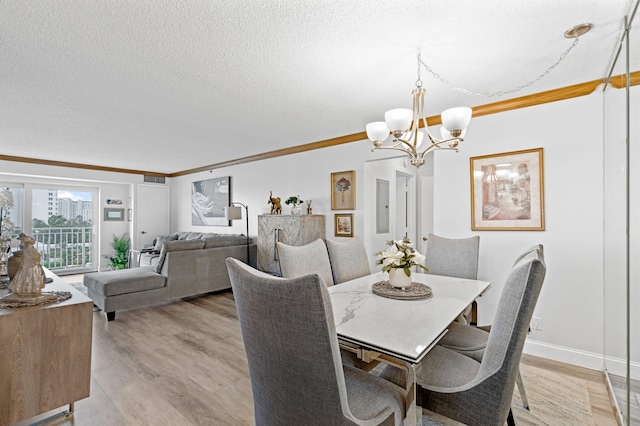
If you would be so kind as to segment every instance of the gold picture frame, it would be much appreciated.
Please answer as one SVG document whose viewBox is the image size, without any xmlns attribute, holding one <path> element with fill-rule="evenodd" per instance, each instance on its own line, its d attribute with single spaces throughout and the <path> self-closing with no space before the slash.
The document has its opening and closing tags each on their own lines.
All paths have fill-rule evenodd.
<svg viewBox="0 0 640 426">
<path fill-rule="evenodd" d="M 353 213 L 347 213 L 345 214 L 334 214 L 334 235 L 337 237 L 353 237 Z"/>
<path fill-rule="evenodd" d="M 356 178 L 354 169 L 349 171 L 335 172 L 331 174 L 331 210 L 356 210 Z"/>
<path fill-rule="evenodd" d="M 544 217 L 543 148 L 524 150 L 474 157 L 470 157 L 471 191 L 471 230 L 541 231 L 545 229 Z"/>
</svg>

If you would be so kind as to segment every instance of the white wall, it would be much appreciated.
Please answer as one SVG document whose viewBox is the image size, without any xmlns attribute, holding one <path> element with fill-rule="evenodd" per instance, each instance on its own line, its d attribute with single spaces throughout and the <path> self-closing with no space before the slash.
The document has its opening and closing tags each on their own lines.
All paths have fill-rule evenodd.
<svg viewBox="0 0 640 426">
<path fill-rule="evenodd" d="M 331 173 L 355 169 L 356 177 L 356 210 L 354 210 L 354 234 L 362 237 L 364 228 L 364 172 L 364 160 L 370 152 L 370 146 L 366 141 L 354 143 L 234 166 L 175 178 L 172 179 L 171 198 L 172 202 L 171 227 L 172 231 L 186 231 L 232 233 L 245 233 L 245 220 L 232 222 L 232 227 L 196 226 L 191 225 L 190 202 L 190 187 L 192 182 L 224 176 L 231 176 L 232 195 L 231 200 L 249 205 L 249 235 L 255 239 L 257 235 L 257 215 L 270 213 L 269 190 L 282 199 L 283 214 L 289 214 L 290 207 L 283 203 L 291 195 L 299 195 L 304 200 L 312 199 L 313 214 L 325 214 L 327 238 L 334 238 L 334 213 L 348 213 L 352 211 L 331 211 Z M 303 205 L 303 213 L 307 205 Z"/>
<path fill-rule="evenodd" d="M 434 188 L 434 226 L 436 234 L 455 238 L 473 235 L 480 235 L 479 279 L 492 280 L 493 288 L 479 303 L 479 323 L 490 323 L 505 279 L 511 265 L 518 254 L 534 244 L 541 243 L 545 246 L 547 276 L 533 316 L 543 319 L 543 331 L 530 334 L 525 351 L 593 368 L 602 368 L 603 336 L 603 313 L 602 305 L 603 271 L 602 92 L 597 92 L 589 96 L 476 118 L 472 122 L 460 152 L 456 156 L 446 152 L 435 153 Z M 544 196 L 546 229 L 542 231 L 471 231 L 470 216 L 470 157 L 539 147 L 544 148 Z"/>
</svg>

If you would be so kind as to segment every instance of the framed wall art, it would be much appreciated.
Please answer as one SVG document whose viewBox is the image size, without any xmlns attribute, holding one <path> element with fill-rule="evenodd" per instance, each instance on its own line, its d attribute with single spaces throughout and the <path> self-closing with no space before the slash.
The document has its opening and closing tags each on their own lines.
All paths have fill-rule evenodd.
<svg viewBox="0 0 640 426">
<path fill-rule="evenodd" d="M 197 226 L 231 226 L 230 221 L 225 219 L 224 208 L 230 205 L 231 187 L 231 176 L 223 177 L 200 181 L 193 182 L 191 190 L 191 199 L 192 225 Z"/>
<path fill-rule="evenodd" d="M 347 214 L 334 214 L 334 233 L 336 237 L 353 237 L 353 216 L 352 212 Z"/>
<path fill-rule="evenodd" d="M 331 173 L 331 210 L 355 210 L 356 194 L 355 170 L 350 171 L 337 172 Z"/>
<path fill-rule="evenodd" d="M 104 218 L 103 216 L 104 221 L 124 221 L 124 209 L 122 208 L 104 208 Z"/>
<path fill-rule="evenodd" d="M 470 157 L 471 185 L 471 202 L 472 230 L 522 230 L 539 231 L 544 229 L 543 148 L 534 149 L 474 157 Z"/>
</svg>

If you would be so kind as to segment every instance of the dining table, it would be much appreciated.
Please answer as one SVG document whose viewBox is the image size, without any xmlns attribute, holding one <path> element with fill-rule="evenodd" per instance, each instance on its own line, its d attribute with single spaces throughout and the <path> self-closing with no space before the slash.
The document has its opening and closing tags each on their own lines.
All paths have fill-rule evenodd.
<svg viewBox="0 0 640 426">
<path fill-rule="evenodd" d="M 492 284 L 487 281 L 467 279 L 421 273 L 412 273 L 410 278 L 415 287 L 423 290 L 419 299 L 412 299 L 410 294 L 404 295 L 381 295 L 380 290 L 374 293 L 373 288 L 387 285 L 388 273 L 378 272 L 329 287 L 335 325 L 339 343 L 342 349 L 356 353 L 359 359 L 365 362 L 382 361 L 405 370 L 407 375 L 406 385 L 407 401 L 405 426 L 421 425 L 422 408 L 416 405 L 417 387 L 417 374 L 422 360 L 445 334 L 449 325 L 463 312 L 465 308 L 489 289 Z"/>
</svg>

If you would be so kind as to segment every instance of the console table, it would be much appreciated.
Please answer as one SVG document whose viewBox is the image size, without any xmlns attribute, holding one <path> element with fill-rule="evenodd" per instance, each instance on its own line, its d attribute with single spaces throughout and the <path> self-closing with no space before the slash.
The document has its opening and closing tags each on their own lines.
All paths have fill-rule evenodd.
<svg viewBox="0 0 640 426">
<path fill-rule="evenodd" d="M 258 215 L 257 269 L 280 277 L 281 273 L 276 248 L 276 242 L 279 241 L 285 244 L 296 246 L 304 245 L 310 243 L 319 238 L 324 240 L 326 236 L 325 229 L 325 219 L 324 215 L 312 214 L 314 215 Z"/>
<path fill-rule="evenodd" d="M 72 412 L 74 402 L 89 396 L 90 386 L 93 305 L 90 299 L 49 271 L 45 272 L 55 281 L 46 285 L 44 291 L 66 291 L 72 293 L 72 297 L 62 302 L 38 306 L 6 309 L 0 309 L 0 396 L 0 425 L 4 426 L 42 414 L 69 404 L 69 411 L 60 414 L 68 414 Z M 9 290 L 0 290 L 0 296 L 7 294 Z"/>
</svg>

